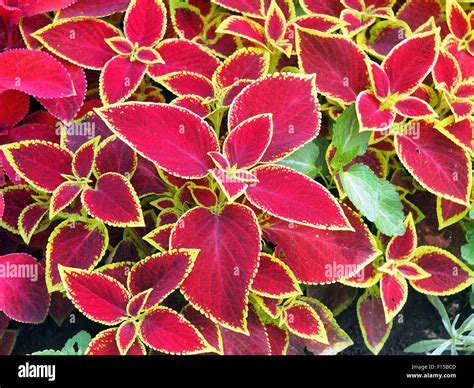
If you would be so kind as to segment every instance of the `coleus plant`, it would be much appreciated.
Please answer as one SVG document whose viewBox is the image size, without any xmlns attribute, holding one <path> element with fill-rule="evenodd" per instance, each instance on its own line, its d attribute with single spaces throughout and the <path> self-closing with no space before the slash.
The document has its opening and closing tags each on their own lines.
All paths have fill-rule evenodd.
<svg viewBox="0 0 474 388">
<path fill-rule="evenodd" d="M 416 246 L 425 230 L 417 225 L 431 212 L 438 218 L 439 228 L 462 227 L 473 201 L 472 178 L 472 28 L 473 12 L 467 4 L 418 1 L 326 0 L 192 0 L 66 1 L 0 3 L 0 19 L 7 28 L 0 35 L 0 198 L 0 270 L 0 354 L 12 352 L 17 332 L 8 329 L 9 320 L 41 324 L 49 314 L 59 325 L 74 308 L 106 327 L 90 342 L 87 355 L 202 354 L 336 354 L 353 343 L 334 317 L 352 303 L 359 288 L 363 291 L 356 304 L 361 331 L 370 352 L 379 353 L 409 295 L 408 286 L 428 295 L 448 295 L 462 291 L 474 283 L 473 270 L 437 240 Z M 422 211 L 417 195 L 435 198 L 436 207 Z M 21 267 L 25 276 L 12 273 Z"/>
</svg>

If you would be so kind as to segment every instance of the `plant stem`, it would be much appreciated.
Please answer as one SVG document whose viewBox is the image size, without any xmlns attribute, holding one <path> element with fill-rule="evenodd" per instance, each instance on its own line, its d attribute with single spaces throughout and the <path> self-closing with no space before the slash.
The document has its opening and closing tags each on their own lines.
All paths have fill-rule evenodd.
<svg viewBox="0 0 474 388">
<path fill-rule="evenodd" d="M 153 253 L 134 228 L 128 228 L 131 237 L 134 243 L 145 252 L 146 256 L 151 256 Z"/>
</svg>

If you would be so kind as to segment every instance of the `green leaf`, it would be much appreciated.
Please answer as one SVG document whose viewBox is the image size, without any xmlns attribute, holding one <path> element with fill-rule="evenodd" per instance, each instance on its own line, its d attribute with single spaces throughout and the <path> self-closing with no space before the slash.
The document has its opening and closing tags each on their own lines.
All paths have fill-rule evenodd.
<svg viewBox="0 0 474 388">
<path fill-rule="evenodd" d="M 374 172 L 367 166 L 363 164 L 355 164 L 346 171 L 341 171 L 339 174 L 344 191 L 355 206 L 368 220 L 374 223 L 380 232 L 388 236 L 401 235 L 405 232 L 404 221 L 405 217 L 400 197 L 394 186 L 387 181 L 376 176 Z"/>
<path fill-rule="evenodd" d="M 87 349 L 92 339 L 89 333 L 85 331 L 81 331 L 73 337 L 67 341 L 63 349 L 66 355 L 83 355 Z"/>
<path fill-rule="evenodd" d="M 75 336 L 68 340 L 62 350 L 48 350 L 40 351 L 32 353 L 32 355 L 39 356 L 69 356 L 84 355 L 92 339 L 89 333 L 83 331 L 79 331 Z"/>
<path fill-rule="evenodd" d="M 295 170 L 312 178 L 314 178 L 321 173 L 322 169 L 320 166 L 324 164 L 319 164 L 320 157 L 321 153 L 317 143 L 311 142 L 305 145 L 288 156 L 284 159 L 278 162 L 278 164 L 283 165 L 287 167 L 293 168 Z"/>
<path fill-rule="evenodd" d="M 467 244 L 463 245 L 461 248 L 461 255 L 464 260 L 470 265 L 474 265 L 474 241 L 472 241 Z"/>
<path fill-rule="evenodd" d="M 423 340 L 413 344 L 404 349 L 404 352 L 409 353 L 427 353 L 434 350 L 447 341 L 449 342 L 449 340 L 439 339 L 434 339 L 430 340 Z"/>
<path fill-rule="evenodd" d="M 344 111 L 337 119 L 333 127 L 333 136 L 332 140 L 333 144 L 336 149 L 336 152 L 331 162 L 332 166 L 336 171 L 348 164 L 356 157 L 364 154 L 367 149 L 370 136 L 370 131 L 359 132 L 359 124 L 356 112 L 355 106 L 354 104 L 345 109 Z"/>
<path fill-rule="evenodd" d="M 452 338 L 457 333 L 454 333 L 451 324 L 448 314 L 444 305 L 441 301 L 437 296 L 428 295 L 427 298 L 430 302 L 436 309 L 440 315 L 441 316 L 443 325 Z"/>
</svg>

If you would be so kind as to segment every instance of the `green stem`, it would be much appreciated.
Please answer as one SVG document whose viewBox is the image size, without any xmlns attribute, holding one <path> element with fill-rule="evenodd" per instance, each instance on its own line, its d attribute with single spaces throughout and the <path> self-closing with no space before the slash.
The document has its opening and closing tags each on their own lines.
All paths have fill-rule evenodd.
<svg viewBox="0 0 474 388">
<path fill-rule="evenodd" d="M 151 256 L 153 253 L 134 228 L 128 228 L 131 237 L 134 243 L 145 252 L 146 256 Z"/>
</svg>

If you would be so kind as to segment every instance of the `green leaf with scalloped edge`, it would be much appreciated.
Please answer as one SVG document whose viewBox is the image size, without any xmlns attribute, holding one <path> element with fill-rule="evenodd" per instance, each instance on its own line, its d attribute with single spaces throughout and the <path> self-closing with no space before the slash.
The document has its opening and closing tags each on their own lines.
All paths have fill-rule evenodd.
<svg viewBox="0 0 474 388">
<path fill-rule="evenodd" d="M 367 166 L 363 164 L 355 164 L 346 171 L 341 171 L 339 175 L 344 191 L 355 206 L 368 220 L 374 223 L 379 231 L 388 236 L 401 235 L 405 232 L 403 206 L 399 195 L 394 186 L 387 181 L 376 176 L 372 170 Z"/>
</svg>

